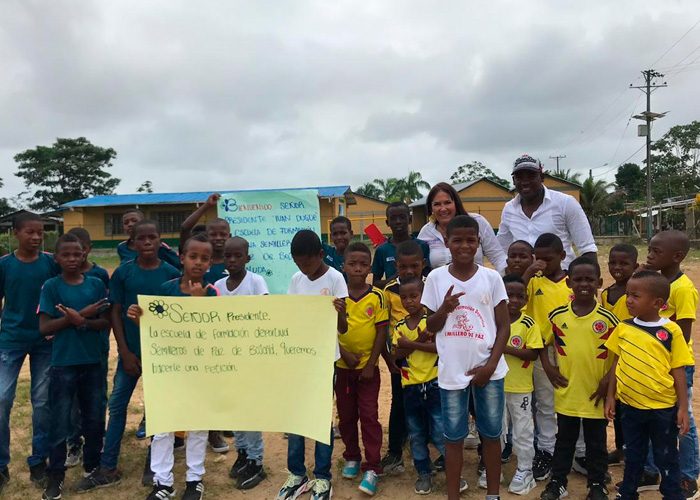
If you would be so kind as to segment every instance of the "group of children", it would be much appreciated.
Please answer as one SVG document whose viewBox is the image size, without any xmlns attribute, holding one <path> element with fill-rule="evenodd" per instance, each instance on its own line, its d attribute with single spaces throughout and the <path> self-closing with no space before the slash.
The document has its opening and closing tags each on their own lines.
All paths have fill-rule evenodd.
<svg viewBox="0 0 700 500">
<path fill-rule="evenodd" d="M 479 224 L 469 216 L 456 216 L 447 227 L 446 243 L 452 263 L 430 271 L 426 244 L 410 236 L 410 210 L 404 203 L 393 203 L 386 211 L 392 238 L 372 253 L 364 243 L 353 243 L 350 221 L 340 216 L 331 223 L 332 248 L 311 231 L 298 231 L 289 249 L 299 272 L 292 277 L 288 294 L 331 296 L 338 319 L 334 386 L 341 438 L 344 445 L 342 476 L 349 480 L 360 476 L 359 491 L 374 496 L 380 476 L 404 471 L 402 452 L 408 440 L 416 472 L 415 494 L 431 494 L 435 472 L 445 470 L 447 497 L 454 500 L 469 486 L 461 476 L 465 440 L 472 415 L 480 440 L 479 487 L 486 489 L 486 500 L 499 499 L 502 463 L 512 448 L 518 464 L 507 490 L 520 496 L 530 493 L 538 481 L 551 478 L 540 497 L 545 500 L 567 497 L 567 475 L 572 468 L 587 475 L 589 500 L 607 499 L 608 464 L 625 462 L 624 480 L 619 484 L 618 498 L 637 498 L 638 489 L 659 484 L 665 499 L 691 498 L 697 489 L 691 472 L 682 476 L 676 443 L 679 435 L 695 432 L 690 403 L 694 359 L 689 343 L 698 300 L 697 290 L 679 267 L 689 248 L 687 237 L 678 231 L 659 232 L 651 241 L 645 270 L 638 270 L 636 248 L 619 244 L 611 250 L 609 268 L 615 283 L 596 298 L 603 281 L 597 261 L 582 256 L 562 270 L 563 245 L 554 234 L 541 235 L 533 247 L 521 240 L 510 245 L 506 277 L 473 261 L 480 243 Z M 43 499 L 61 499 L 67 460 L 67 443 L 82 442 L 84 476 L 74 488 L 79 492 L 115 485 L 122 480 L 117 468 L 128 405 L 141 373 L 138 295 L 203 296 L 268 294 L 264 278 L 246 270 L 249 243 L 239 237 L 231 238 L 227 222 L 216 218 L 197 231 L 196 221 L 218 200 L 214 194 L 184 224 L 179 256 L 161 241 L 157 223 L 132 210 L 123 217 L 129 239 L 118 247 L 123 261 L 109 279 L 105 270 L 89 262 L 90 242 L 88 231 L 75 228 L 59 238 L 54 256 L 42 252 L 41 219 L 26 213 L 13 221 L 19 249 L 0 259 L 0 292 L 4 301 L 0 331 L 0 377 L 2 402 L 0 456 L 0 490 L 9 480 L 9 415 L 22 361 L 30 356 L 34 435 L 29 463 L 31 481 L 44 488 Z M 313 500 L 331 499 L 333 429 L 329 422 L 330 445 L 315 442 L 313 480 L 306 474 L 304 437 L 288 434 L 287 477 L 276 499 L 291 500 L 309 492 Z M 144 471 L 144 484 L 153 485 L 148 500 L 175 498 L 173 473 L 175 433 L 153 435 Z M 255 488 L 265 477 L 261 432 L 234 432 L 238 458 L 229 472 L 239 489 Z M 203 497 L 204 456 L 213 431 L 187 431 L 185 500 Z M 380 356 L 391 373 L 392 396 L 387 454 L 381 458 L 383 432 L 379 420 Z M 111 327 L 119 353 L 112 392 L 107 400 L 107 362 Z M 616 449 L 607 454 L 606 418 L 615 421 Z M 679 451 L 697 460 L 697 435 Z M 439 452 L 432 461 L 429 443 Z"/>
</svg>

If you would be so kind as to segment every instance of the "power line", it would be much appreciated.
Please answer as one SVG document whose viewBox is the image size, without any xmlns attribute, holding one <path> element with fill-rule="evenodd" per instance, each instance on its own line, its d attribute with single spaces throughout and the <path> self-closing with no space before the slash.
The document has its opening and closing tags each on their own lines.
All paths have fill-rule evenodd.
<svg viewBox="0 0 700 500">
<path fill-rule="evenodd" d="M 660 61 L 681 41 L 700 23 L 700 19 L 697 20 L 687 31 L 668 48 L 658 59 L 649 65 L 649 67 L 653 67 Z"/>
</svg>

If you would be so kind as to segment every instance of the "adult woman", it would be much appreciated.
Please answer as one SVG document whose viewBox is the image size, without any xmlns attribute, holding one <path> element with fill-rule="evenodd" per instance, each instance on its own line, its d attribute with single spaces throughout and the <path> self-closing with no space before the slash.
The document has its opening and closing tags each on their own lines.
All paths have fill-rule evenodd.
<svg viewBox="0 0 700 500">
<path fill-rule="evenodd" d="M 446 245 L 446 232 L 447 224 L 457 215 L 468 215 L 475 219 L 479 225 L 480 246 L 475 256 L 475 262 L 483 265 L 483 256 L 487 257 L 498 272 L 503 273 L 506 267 L 506 255 L 498 242 L 491 226 L 483 216 L 474 213 L 470 214 L 466 212 L 456 190 L 449 184 L 442 182 L 434 185 L 427 196 L 426 211 L 431 220 L 422 227 L 417 238 L 426 242 L 430 248 L 430 265 L 433 269 L 451 263 L 451 254 Z"/>
</svg>

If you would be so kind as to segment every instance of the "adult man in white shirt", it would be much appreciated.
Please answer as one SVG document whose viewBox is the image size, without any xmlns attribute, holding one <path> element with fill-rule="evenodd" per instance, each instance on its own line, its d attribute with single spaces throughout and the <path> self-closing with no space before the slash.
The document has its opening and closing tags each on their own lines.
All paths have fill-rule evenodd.
<svg viewBox="0 0 700 500">
<path fill-rule="evenodd" d="M 597 260 L 597 249 L 588 220 L 580 204 L 572 196 L 546 188 L 543 184 L 544 177 L 542 165 L 540 161 L 528 155 L 523 155 L 515 160 L 512 175 L 517 195 L 504 206 L 497 238 L 506 253 L 512 241 L 521 240 L 527 241 L 532 245 L 541 234 L 553 233 L 561 239 L 567 256 L 562 262 L 562 268 L 567 269 L 570 262 L 576 257 L 573 249 L 574 245 L 580 254 Z"/>
</svg>

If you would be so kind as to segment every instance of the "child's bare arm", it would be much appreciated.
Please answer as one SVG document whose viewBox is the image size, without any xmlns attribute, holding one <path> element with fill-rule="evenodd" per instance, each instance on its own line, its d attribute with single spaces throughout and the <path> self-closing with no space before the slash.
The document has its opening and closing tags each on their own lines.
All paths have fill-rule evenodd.
<svg viewBox="0 0 700 500">
<path fill-rule="evenodd" d="M 184 243 L 191 235 L 192 230 L 199 220 L 207 211 L 211 207 L 216 207 L 220 196 L 218 193 L 214 193 L 209 196 L 205 202 L 201 205 L 182 223 L 180 233 L 180 241 Z"/>
<path fill-rule="evenodd" d="M 503 353 L 514 356 L 525 361 L 533 361 L 537 359 L 539 355 L 539 349 L 533 349 L 525 348 L 521 349 L 506 345 L 504 349 Z"/>
<path fill-rule="evenodd" d="M 337 327 L 338 333 L 343 334 L 347 333 L 348 327 L 346 308 L 346 303 L 345 298 L 335 298 L 333 302 L 335 308 L 338 314 Z"/>
<path fill-rule="evenodd" d="M 385 323 L 376 327 L 376 334 L 374 343 L 370 355 L 369 359 L 362 372 L 360 375 L 360 379 L 367 380 L 373 378 L 376 365 L 379 358 L 386 343 L 388 328 L 388 324 Z"/>
<path fill-rule="evenodd" d="M 433 312 L 428 309 L 429 318 L 427 318 L 426 325 L 427 329 L 432 332 L 439 332 L 444 326 L 448 316 L 451 313 L 459 306 L 459 298 L 464 295 L 464 292 L 460 292 L 456 294 L 452 294 L 454 286 L 451 286 L 445 295 L 443 302 L 437 311 Z"/>
<path fill-rule="evenodd" d="M 486 364 L 471 369 L 468 373 L 473 376 L 472 382 L 479 387 L 483 387 L 490 379 L 497 366 L 502 355 L 509 336 L 509 332 L 510 324 L 506 301 L 504 300 L 497 304 L 494 309 L 496 328 L 496 338 L 489 357 Z"/>
<path fill-rule="evenodd" d="M 617 380 L 615 374 L 619 358 L 611 352 L 608 353 L 613 357 L 613 363 L 609 373 L 610 375 L 607 392 L 605 403 L 605 415 L 607 419 L 612 421 L 615 416 L 616 396 Z"/>
<path fill-rule="evenodd" d="M 686 343 L 690 342 L 692 331 L 693 319 L 689 318 L 685 318 L 683 319 L 679 319 L 675 321 L 681 329 L 686 342 Z"/>
<path fill-rule="evenodd" d="M 122 362 L 124 369 L 129 375 L 136 376 L 140 376 L 141 372 L 141 363 L 139 358 L 129 350 L 126 340 L 123 321 L 121 315 L 123 306 L 121 304 L 115 303 L 111 309 L 110 313 L 112 329 L 118 348 L 118 352 Z"/>
<path fill-rule="evenodd" d="M 42 336 L 49 336 L 63 329 L 71 327 L 73 325 L 66 316 L 64 316 L 57 318 L 53 318 L 47 314 L 42 312 L 39 316 L 39 331 Z"/>
<path fill-rule="evenodd" d="M 671 369 L 671 374 L 674 379 L 674 386 L 676 394 L 678 410 L 677 411 L 677 425 L 679 429 L 679 435 L 685 435 L 689 430 L 689 423 L 687 389 L 687 385 L 685 367 Z"/>
</svg>

